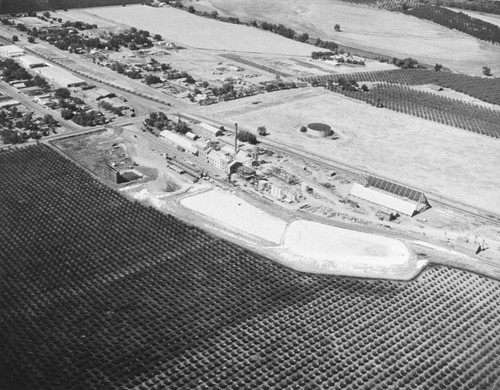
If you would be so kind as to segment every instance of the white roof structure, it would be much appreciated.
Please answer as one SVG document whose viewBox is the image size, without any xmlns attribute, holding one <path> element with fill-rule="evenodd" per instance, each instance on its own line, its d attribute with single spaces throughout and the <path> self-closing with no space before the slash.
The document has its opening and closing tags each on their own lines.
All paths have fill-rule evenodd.
<svg viewBox="0 0 500 390">
<path fill-rule="evenodd" d="M 25 55 L 17 58 L 17 62 L 26 69 L 30 69 L 40 67 L 44 67 L 49 65 L 42 59 L 29 55 Z"/>
<path fill-rule="evenodd" d="M 22 56 L 25 54 L 24 50 L 17 46 L 13 45 L 7 45 L 3 46 L 0 46 L 0 56 L 5 57 L 15 57 Z"/>
<path fill-rule="evenodd" d="M 161 132 L 160 133 L 161 138 L 162 137 L 169 143 L 176 146 L 179 146 L 194 154 L 198 154 L 198 150 L 190 140 L 180 135 L 174 133 L 170 131 L 165 130 Z"/>
<path fill-rule="evenodd" d="M 75 76 L 71 73 L 59 67 L 53 66 L 39 68 L 35 71 L 42 76 L 53 81 L 55 83 L 63 87 L 72 87 L 81 85 L 86 84 L 85 80 L 79 78 Z"/>
<path fill-rule="evenodd" d="M 412 216 L 416 211 L 416 203 L 411 201 L 394 196 L 362 185 L 358 183 L 354 183 L 354 184 L 350 191 L 349 195 L 351 195 L 368 201 L 377 204 L 406 215 Z"/>
<path fill-rule="evenodd" d="M 215 136 L 217 136 L 222 135 L 222 131 L 220 129 L 206 123 L 203 123 L 203 122 L 199 124 L 199 126 L 208 131 Z"/>
</svg>

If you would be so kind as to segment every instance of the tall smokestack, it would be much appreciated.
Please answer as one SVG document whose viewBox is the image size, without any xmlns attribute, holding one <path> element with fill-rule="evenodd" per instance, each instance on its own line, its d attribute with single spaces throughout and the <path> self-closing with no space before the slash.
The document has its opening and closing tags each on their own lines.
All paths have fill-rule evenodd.
<svg viewBox="0 0 500 390">
<path fill-rule="evenodd" d="M 238 131 L 238 125 L 239 124 L 235 123 L 235 135 L 234 148 L 234 152 L 236 156 L 237 151 L 237 147 Z"/>
</svg>

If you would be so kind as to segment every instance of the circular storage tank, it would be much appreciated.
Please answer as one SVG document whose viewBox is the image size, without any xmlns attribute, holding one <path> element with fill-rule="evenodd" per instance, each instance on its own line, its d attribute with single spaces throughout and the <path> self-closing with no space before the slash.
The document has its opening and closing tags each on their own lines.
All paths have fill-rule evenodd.
<svg viewBox="0 0 500 390">
<path fill-rule="evenodd" d="M 309 187 L 307 183 L 303 182 L 301 184 L 301 191 L 303 192 L 307 192 L 309 189 Z"/>
<path fill-rule="evenodd" d="M 316 138 L 320 138 L 327 137 L 333 134 L 333 132 L 330 126 L 326 124 L 320 123 L 311 123 L 307 125 L 307 134 L 312 137 Z"/>
</svg>

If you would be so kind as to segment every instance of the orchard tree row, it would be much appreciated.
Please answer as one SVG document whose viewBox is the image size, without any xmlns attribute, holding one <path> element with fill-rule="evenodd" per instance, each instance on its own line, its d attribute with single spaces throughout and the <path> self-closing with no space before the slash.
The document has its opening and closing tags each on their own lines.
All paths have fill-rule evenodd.
<svg viewBox="0 0 500 390">
<path fill-rule="evenodd" d="M 41 145 L 0 153 L 0 182 L 9 184 L 0 187 L 0 286 L 0 326 L 2 343 L 0 389 L 142 389 L 284 389 L 457 389 L 491 390 L 500 374 L 500 282 L 471 273 L 443 267 L 432 267 L 410 282 L 359 279 L 299 273 L 180 221 L 170 215 L 132 201 L 97 181 L 94 177 L 46 145 Z"/>
</svg>

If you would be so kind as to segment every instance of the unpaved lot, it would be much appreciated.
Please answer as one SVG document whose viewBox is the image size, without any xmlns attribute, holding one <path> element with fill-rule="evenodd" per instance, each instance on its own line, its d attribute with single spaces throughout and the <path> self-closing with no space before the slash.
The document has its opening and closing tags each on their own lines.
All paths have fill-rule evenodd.
<svg viewBox="0 0 500 390">
<path fill-rule="evenodd" d="M 500 161 L 500 141 L 458 129 L 376 107 L 319 89 L 310 88 L 299 91 L 284 91 L 259 96 L 260 104 L 252 104 L 252 99 L 243 99 L 197 109 L 197 113 L 223 123 L 238 123 L 241 127 L 255 132 L 258 126 L 265 125 L 270 134 L 269 139 L 303 150 L 420 188 L 439 196 L 460 201 L 497 214 L 500 203 L 500 176 L 497 171 Z M 300 126 L 313 122 L 323 122 L 329 124 L 340 137 L 338 140 L 309 138 L 299 131 Z"/>
</svg>

